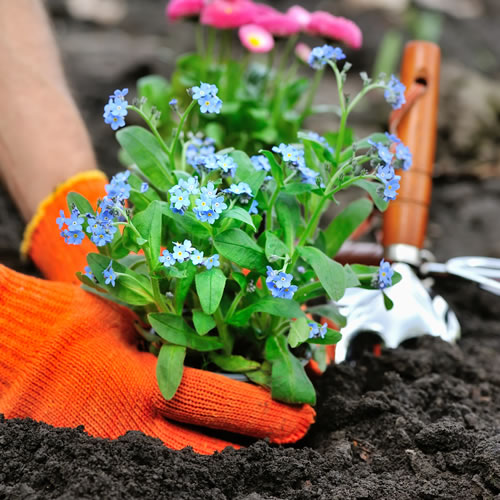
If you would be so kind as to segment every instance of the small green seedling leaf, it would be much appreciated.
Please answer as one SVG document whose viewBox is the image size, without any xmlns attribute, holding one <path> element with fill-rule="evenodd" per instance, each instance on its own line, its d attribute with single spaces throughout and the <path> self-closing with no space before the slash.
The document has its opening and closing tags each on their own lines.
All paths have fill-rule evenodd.
<svg viewBox="0 0 500 500">
<path fill-rule="evenodd" d="M 292 321 L 290 331 L 288 337 L 288 342 L 293 349 L 307 340 L 309 336 L 309 327 L 307 318 L 303 317 L 296 320 L 297 321 Z"/>
<path fill-rule="evenodd" d="M 186 347 L 175 345 L 163 344 L 158 357 L 156 369 L 156 375 L 160 391 L 166 400 L 170 400 L 175 394 L 179 386 L 182 379 L 184 365 L 184 361 L 186 353 Z"/>
<path fill-rule="evenodd" d="M 272 363 L 271 388 L 271 393 L 273 398 L 284 402 L 293 404 L 306 403 L 314 405 L 316 401 L 316 396 L 314 387 L 308 377 L 300 361 L 289 351 L 286 338 L 282 336 L 272 336 L 267 339 L 265 349 L 265 358 Z"/>
<path fill-rule="evenodd" d="M 345 290 L 345 284 L 346 280 L 343 266 L 330 258 L 318 249 L 313 247 L 299 247 L 298 250 L 301 256 L 314 270 L 319 280 L 332 300 L 337 301 L 343 297 Z"/>
<path fill-rule="evenodd" d="M 209 357 L 211 361 L 224 371 L 235 373 L 242 373 L 251 371 L 259 369 L 261 365 L 255 361 L 249 360 L 239 355 L 225 355 L 214 353 L 210 353 Z"/>
<path fill-rule="evenodd" d="M 215 320 L 209 315 L 196 309 L 193 313 L 193 322 L 197 333 L 202 336 L 206 334 L 210 331 L 216 327 Z"/>
<path fill-rule="evenodd" d="M 170 343 L 190 348 L 198 351 L 205 352 L 216 350 L 222 348 L 222 344 L 217 337 L 200 336 L 186 324 L 182 317 L 169 313 L 152 313 L 148 315 L 150 323 L 158 335 Z"/>
<path fill-rule="evenodd" d="M 223 272 L 218 268 L 213 268 L 204 272 L 197 274 L 195 278 L 197 292 L 202 308 L 205 313 L 210 315 L 214 313 L 219 306 L 225 288 L 226 278 Z"/>
</svg>

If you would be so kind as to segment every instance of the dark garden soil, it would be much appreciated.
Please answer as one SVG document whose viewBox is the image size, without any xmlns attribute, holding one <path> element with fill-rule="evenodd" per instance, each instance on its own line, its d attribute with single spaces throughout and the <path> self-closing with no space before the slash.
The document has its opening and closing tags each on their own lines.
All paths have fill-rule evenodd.
<svg viewBox="0 0 500 500">
<path fill-rule="evenodd" d="M 333 365 L 318 382 L 317 420 L 301 443 L 281 448 L 260 440 L 239 451 L 229 449 L 210 457 L 195 455 L 191 450 L 173 451 L 165 448 L 159 441 L 133 431 L 113 442 L 88 437 L 82 429 L 58 429 L 29 420 L 0 420 L 0 499 L 144 498 L 269 500 L 274 499 L 500 499 L 500 299 L 461 281 L 442 280 L 438 290 L 450 302 L 462 323 L 463 337 L 455 346 L 427 336 L 404 348 L 382 351 L 380 358 L 367 354 L 355 364 Z M 438 151 L 427 246 L 442 260 L 467 253 L 500 257 L 500 236 L 498 217 L 500 210 L 500 90 L 494 79 L 500 77 L 500 47 L 498 40 L 500 5 L 496 0 L 462 0 L 456 4 L 482 6 L 482 17 L 466 20 L 445 16 L 442 40 L 443 60 Z M 193 47 L 192 32 L 181 27 L 165 29 L 161 15 L 164 1 L 128 0 L 129 15 L 111 28 L 69 17 L 64 0 L 49 0 L 69 80 L 92 136 L 101 166 L 110 174 L 118 170 L 114 137 L 101 119 L 103 101 L 113 88 L 132 86 L 137 78 L 152 72 L 170 73 L 175 55 Z M 27 273 L 36 273 L 31 264 L 20 262 L 17 251 L 23 226 L 10 200 L 0 186 L 0 262 Z M 368 70 L 383 29 L 402 26 L 396 15 L 381 11 L 352 11 L 365 32 L 366 48 L 353 58 L 356 71 Z M 374 102 L 355 126 L 373 130 L 384 126 L 387 109 Z M 350 1 L 303 1 L 310 8 L 321 6 L 350 16 Z M 330 123 L 320 122 L 318 131 L 329 129 Z M 331 85 L 324 86 L 323 97 L 331 94 Z"/>
<path fill-rule="evenodd" d="M 88 437 L 82 429 L 58 429 L 29 420 L 0 420 L 0 499 L 97 498 L 107 499 L 138 498 L 271 500 L 276 499 L 491 499 L 500 496 L 500 342 L 500 301 L 496 298 L 457 283 L 447 283 L 445 297 L 451 300 L 463 324 L 464 336 L 457 346 L 429 337 L 421 338 L 412 348 L 383 351 L 380 357 L 366 356 L 355 365 L 344 364 L 331 367 L 318 382 L 317 420 L 304 440 L 291 447 L 278 447 L 261 440 L 242 450 L 228 449 L 209 457 L 196 455 L 191 450 L 173 451 L 165 448 L 161 442 L 133 431 L 113 442 Z"/>
</svg>

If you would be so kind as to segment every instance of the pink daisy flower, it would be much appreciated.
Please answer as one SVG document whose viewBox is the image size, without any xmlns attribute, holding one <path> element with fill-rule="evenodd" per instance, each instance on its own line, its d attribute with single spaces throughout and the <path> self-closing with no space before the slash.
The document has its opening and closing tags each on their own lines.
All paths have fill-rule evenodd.
<svg viewBox="0 0 500 500">
<path fill-rule="evenodd" d="M 295 47 L 295 55 L 303 62 L 307 64 L 308 64 L 309 58 L 312 50 L 307 44 L 300 42 Z"/>
<path fill-rule="evenodd" d="M 213 0 L 204 7 L 202 11 L 200 20 L 201 24 L 208 25 L 220 29 L 225 29 L 236 28 L 252 22 L 255 14 L 255 8 L 253 2 L 246 0 Z"/>
<path fill-rule="evenodd" d="M 297 33 L 302 30 L 300 23 L 294 18 L 273 9 L 274 11 L 270 11 L 262 15 L 255 16 L 253 23 L 264 28 L 274 35 L 279 36 L 289 36 Z"/>
<path fill-rule="evenodd" d="M 167 18 L 171 21 L 175 21 L 180 18 L 185 17 L 198 16 L 200 13 L 204 5 L 204 0 L 170 0 L 167 6 L 166 11 Z"/>
<path fill-rule="evenodd" d="M 274 38 L 268 31 L 260 26 L 254 24 L 251 24 L 240 27 L 238 34 L 241 42 L 245 48 L 247 48 L 250 52 L 259 53 L 266 53 L 272 50 L 274 46 Z"/>
<path fill-rule="evenodd" d="M 341 40 L 349 46 L 356 49 L 361 47 L 362 41 L 362 34 L 360 28 L 352 21 L 342 17 L 337 17 L 325 11 L 316 11 L 311 14 L 311 18 L 306 30 L 310 33 L 310 34 L 332 39 Z"/>
<path fill-rule="evenodd" d="M 311 13 L 299 5 L 296 5 L 289 8 L 287 12 L 287 15 L 292 18 L 299 22 L 301 29 L 305 30 L 310 22 L 311 17 Z"/>
</svg>

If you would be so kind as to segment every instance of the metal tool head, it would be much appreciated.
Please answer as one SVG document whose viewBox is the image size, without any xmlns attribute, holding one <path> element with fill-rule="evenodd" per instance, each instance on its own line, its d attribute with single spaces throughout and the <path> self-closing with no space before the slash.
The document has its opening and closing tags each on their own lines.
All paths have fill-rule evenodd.
<svg viewBox="0 0 500 500">
<path fill-rule="evenodd" d="M 500 295 L 500 259 L 486 257 L 472 256 L 464 256 L 462 257 L 456 257 L 449 260 L 443 264 L 432 262 L 426 262 L 421 267 L 422 274 L 451 274 L 477 283 L 483 289 L 488 291 L 493 294 Z"/>
<path fill-rule="evenodd" d="M 342 338 L 336 346 L 335 361 L 340 362 L 352 358 L 355 350 L 356 343 L 366 335 L 376 339 L 386 347 L 395 348 L 407 340 L 428 334 L 434 336 L 439 337 L 448 342 L 455 342 L 460 337 L 460 326 L 457 318 L 446 302 L 441 296 L 432 294 L 408 264 L 396 263 L 393 268 L 402 275 L 402 280 L 385 292 L 394 303 L 394 307 L 389 312 L 385 309 L 383 297 L 380 291 L 354 288 L 346 290 L 346 294 L 338 303 L 340 310 L 347 318 L 347 326 L 341 329 Z"/>
</svg>

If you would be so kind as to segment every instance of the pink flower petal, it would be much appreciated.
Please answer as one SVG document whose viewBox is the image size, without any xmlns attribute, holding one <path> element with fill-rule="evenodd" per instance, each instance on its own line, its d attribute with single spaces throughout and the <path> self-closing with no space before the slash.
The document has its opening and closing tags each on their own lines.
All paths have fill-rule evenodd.
<svg viewBox="0 0 500 500">
<path fill-rule="evenodd" d="M 356 49 L 361 47 L 362 43 L 362 34 L 360 28 L 352 21 L 342 17 L 337 17 L 325 11 L 316 11 L 311 14 L 311 18 L 306 30 L 313 35 L 317 35 L 332 39 L 341 40 L 349 46 Z"/>
<path fill-rule="evenodd" d="M 255 16 L 253 23 L 266 29 L 275 36 L 289 36 L 298 33 L 301 29 L 300 23 L 292 17 L 277 11 L 271 12 Z"/>
<path fill-rule="evenodd" d="M 299 22 L 301 29 L 306 29 L 310 21 L 311 17 L 311 13 L 298 4 L 289 8 L 287 12 L 287 15 L 292 18 Z"/>
<path fill-rule="evenodd" d="M 256 53 L 266 53 L 272 50 L 274 46 L 274 39 L 271 33 L 263 28 L 254 24 L 241 26 L 238 33 L 241 43 L 250 51 Z"/>
<path fill-rule="evenodd" d="M 249 0 L 213 0 L 202 9 L 200 23 L 220 29 L 225 29 L 236 28 L 252 22 L 255 14 L 255 4 Z"/>
<path fill-rule="evenodd" d="M 204 5 L 204 0 L 170 0 L 167 6 L 166 11 L 167 18 L 171 21 L 175 21 L 180 18 L 185 17 L 198 16 L 200 13 Z"/>
</svg>

